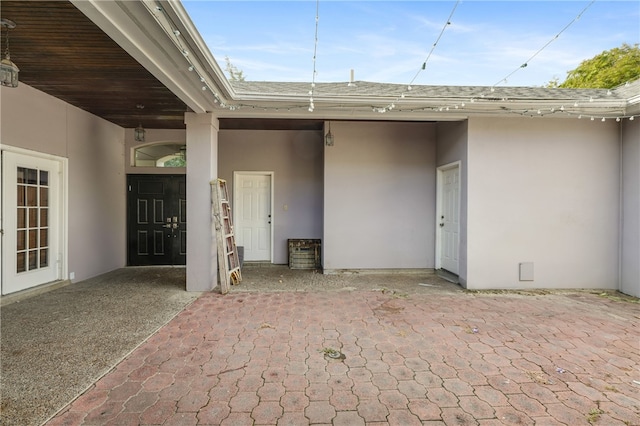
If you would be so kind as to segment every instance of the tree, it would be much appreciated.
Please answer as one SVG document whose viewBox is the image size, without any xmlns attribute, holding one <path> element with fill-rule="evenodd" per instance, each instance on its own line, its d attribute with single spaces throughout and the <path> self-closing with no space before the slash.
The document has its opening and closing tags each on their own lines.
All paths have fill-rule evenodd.
<svg viewBox="0 0 640 426">
<path fill-rule="evenodd" d="M 225 60 L 226 64 L 225 69 L 231 81 L 245 81 L 245 77 L 242 70 L 240 70 L 235 66 L 231 63 L 229 56 L 225 56 Z"/>
<path fill-rule="evenodd" d="M 632 46 L 625 43 L 620 47 L 612 48 L 580 63 L 578 67 L 568 72 L 567 77 L 564 82 L 560 83 L 555 79 L 548 83 L 546 87 L 579 88 L 613 88 L 626 82 L 635 80 L 640 78 L 640 49 L 637 43 Z"/>
</svg>

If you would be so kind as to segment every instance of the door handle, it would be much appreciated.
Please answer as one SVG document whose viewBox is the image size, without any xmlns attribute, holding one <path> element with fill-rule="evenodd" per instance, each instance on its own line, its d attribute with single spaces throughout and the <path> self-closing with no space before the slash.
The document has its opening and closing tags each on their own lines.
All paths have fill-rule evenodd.
<svg viewBox="0 0 640 426">
<path fill-rule="evenodd" d="M 441 224 L 438 226 L 442 227 L 446 224 L 442 223 L 439 223 Z"/>
</svg>

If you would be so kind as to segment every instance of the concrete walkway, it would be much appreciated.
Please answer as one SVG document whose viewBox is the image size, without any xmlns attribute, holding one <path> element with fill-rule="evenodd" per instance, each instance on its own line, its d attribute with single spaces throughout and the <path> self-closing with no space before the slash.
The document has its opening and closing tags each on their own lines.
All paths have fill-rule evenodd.
<svg viewBox="0 0 640 426">
<path fill-rule="evenodd" d="M 403 292 L 388 286 L 377 290 L 346 286 L 347 291 L 235 291 L 225 296 L 206 292 L 47 423 L 51 425 L 136 425 L 140 424 L 187 425 L 276 425 L 332 424 L 337 425 L 535 425 L 640 425 L 640 306 L 636 299 L 586 292 L 546 293 L 472 293 L 460 291 L 426 292 L 423 278 L 414 278 L 415 292 Z M 393 275 L 383 279 L 392 284 Z"/>
</svg>

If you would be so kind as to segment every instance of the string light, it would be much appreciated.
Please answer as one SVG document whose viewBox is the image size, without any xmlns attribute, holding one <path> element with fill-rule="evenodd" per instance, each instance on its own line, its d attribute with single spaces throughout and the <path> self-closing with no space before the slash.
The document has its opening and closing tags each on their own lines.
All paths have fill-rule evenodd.
<svg viewBox="0 0 640 426">
<path fill-rule="evenodd" d="M 313 100 L 313 96 L 315 88 L 315 81 L 317 73 L 316 66 L 317 51 L 318 39 L 319 15 L 319 0 L 316 0 L 315 30 L 314 41 L 313 64 L 313 71 L 312 76 L 311 89 L 309 92 L 310 97 L 309 104 L 309 112 L 313 112 L 315 108 Z"/>
<path fill-rule="evenodd" d="M 416 73 L 407 86 L 406 90 L 411 92 L 413 84 L 420 74 L 421 72 L 425 71 L 427 64 L 444 33 L 447 27 L 451 25 L 451 21 L 454 14 L 461 0 L 457 0 L 452 9 L 447 19 L 435 41 L 432 46 L 427 56 L 419 68 Z M 395 109 L 395 103 L 401 99 L 405 99 L 405 94 L 404 92 L 389 105 L 381 109 L 383 113 L 384 112 Z"/>
<path fill-rule="evenodd" d="M 164 8 L 158 5 L 151 9 L 144 1 L 143 4 L 179 50 L 187 61 L 189 65 L 187 70 L 196 74 L 203 86 L 201 88 L 203 92 L 208 90 L 214 95 L 214 103 L 219 104 L 222 108 L 226 107 L 216 90 L 206 81 L 205 73 L 200 71 L 198 66 L 191 56 L 189 51 L 182 44 L 180 31 L 176 28 L 173 22 L 164 9 Z M 158 15 L 158 13 L 165 18 L 166 22 L 172 28 L 167 29 Z"/>
<path fill-rule="evenodd" d="M 494 96 L 498 83 L 489 88 L 490 96 L 485 93 L 469 98 L 469 102 L 475 105 L 470 110 L 464 101 L 422 107 L 397 109 L 396 103 L 401 99 L 406 102 L 406 94 L 414 89 L 413 84 L 421 72 L 425 70 L 434 50 L 448 27 L 460 1 L 458 0 L 454 6 L 446 22 L 427 56 L 406 88 L 397 98 L 385 107 L 372 107 L 372 111 L 381 114 L 389 112 L 393 110 L 405 113 L 434 112 L 444 112 L 468 115 L 469 112 L 477 111 L 486 114 L 501 114 L 508 113 L 542 117 L 547 115 L 560 113 L 581 119 L 584 115 L 583 111 L 576 111 L 566 107 L 564 102 L 555 107 L 537 109 L 534 113 L 502 105 L 498 105 L 491 110 L 491 103 L 497 101 L 508 102 L 509 98 L 505 96 Z M 266 111 L 277 111 L 285 109 L 289 111 L 307 108 L 312 113 L 315 108 L 316 79 L 317 73 L 316 63 L 317 55 L 319 19 L 319 0 L 316 0 L 315 30 L 312 80 L 309 92 L 309 101 L 307 106 L 295 104 L 283 107 L 262 106 L 238 103 L 233 105 L 228 105 L 223 102 L 215 89 L 207 80 L 206 75 L 200 68 L 181 41 L 181 34 L 163 8 L 159 6 L 152 9 L 142 2 L 173 42 L 189 64 L 188 71 L 194 72 L 202 84 L 202 91 L 210 90 L 214 97 L 214 103 L 231 111 L 235 111 L 244 107 L 254 108 L 259 107 Z M 614 119 L 619 123 L 622 119 L 635 120 L 635 115 L 627 115 L 623 113 L 623 106 L 607 113 L 586 114 L 592 122 L 597 118 L 604 123 L 609 119 Z M 529 63 L 533 59 L 573 24 L 596 0 L 592 0 L 575 19 L 568 24 L 551 40 L 540 49 L 515 71 L 526 68 Z M 326 109 L 345 110 L 354 111 L 354 104 L 339 105 L 327 105 Z M 587 104 L 595 102 L 593 95 L 583 100 Z M 577 100 L 572 103 L 575 109 L 580 108 L 581 101 Z M 153 10 L 160 13 L 166 21 L 166 26 Z M 606 90 L 606 96 L 612 96 L 614 91 Z M 498 82 L 506 82 L 512 73 Z M 628 81 L 625 86 L 630 86 Z"/>
<path fill-rule="evenodd" d="M 507 81 L 511 76 L 520 70 L 526 68 L 530 62 L 544 50 L 554 41 L 559 38 L 561 34 L 574 24 L 595 2 L 595 0 L 592 0 L 574 19 L 570 22 L 558 33 L 543 46 L 534 53 L 530 58 L 517 68 L 506 76 L 501 79 L 491 87 L 494 87 L 502 83 Z"/>
</svg>

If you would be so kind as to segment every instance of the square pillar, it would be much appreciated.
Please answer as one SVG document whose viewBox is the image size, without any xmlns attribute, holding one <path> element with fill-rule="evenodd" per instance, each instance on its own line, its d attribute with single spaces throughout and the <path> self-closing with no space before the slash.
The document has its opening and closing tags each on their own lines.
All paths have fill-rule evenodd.
<svg viewBox="0 0 640 426">
<path fill-rule="evenodd" d="M 212 113 L 185 113 L 187 154 L 187 174 L 186 178 L 187 192 L 187 214 L 188 234 L 187 238 L 186 291 L 211 291 L 217 284 L 217 248 L 215 230 L 212 225 L 210 182 L 217 178 L 218 152 L 218 140 L 219 120 Z"/>
<path fill-rule="evenodd" d="M 640 297 L 640 120 L 632 121 L 625 119 L 621 124 L 622 128 L 621 139 L 621 165 L 622 211 L 620 232 L 621 236 L 620 283 L 619 290 L 624 293 L 636 297 Z"/>
</svg>

